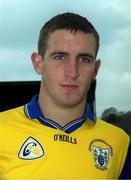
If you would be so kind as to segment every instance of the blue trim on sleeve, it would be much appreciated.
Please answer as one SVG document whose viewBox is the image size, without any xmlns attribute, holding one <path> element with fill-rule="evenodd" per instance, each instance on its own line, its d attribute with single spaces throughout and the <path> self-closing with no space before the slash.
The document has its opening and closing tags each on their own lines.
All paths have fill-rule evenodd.
<svg viewBox="0 0 131 180">
<path fill-rule="evenodd" d="M 119 179 L 131 179 L 131 142 L 129 145 L 127 154 L 123 169 L 119 177 Z"/>
</svg>

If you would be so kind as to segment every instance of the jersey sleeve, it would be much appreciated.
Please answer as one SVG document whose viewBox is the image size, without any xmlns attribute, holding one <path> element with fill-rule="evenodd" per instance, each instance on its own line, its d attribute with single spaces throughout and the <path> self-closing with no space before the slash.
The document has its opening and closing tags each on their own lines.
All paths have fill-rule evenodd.
<svg viewBox="0 0 131 180">
<path fill-rule="evenodd" d="M 119 177 L 119 179 L 131 179 L 131 141 L 128 148 L 128 150 L 125 162 L 121 173 Z"/>
</svg>

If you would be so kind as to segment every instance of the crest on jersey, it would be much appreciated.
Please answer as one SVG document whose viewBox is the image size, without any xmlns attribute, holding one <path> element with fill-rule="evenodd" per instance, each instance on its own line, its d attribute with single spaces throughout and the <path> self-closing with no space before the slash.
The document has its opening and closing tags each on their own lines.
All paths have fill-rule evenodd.
<svg viewBox="0 0 131 180">
<path fill-rule="evenodd" d="M 32 160 L 40 158 L 44 155 L 44 150 L 41 144 L 34 138 L 30 136 L 31 137 L 28 137 L 22 145 L 18 154 L 18 156 L 20 159 L 27 160 Z"/>
<path fill-rule="evenodd" d="M 93 146 L 93 156 L 95 163 L 96 166 L 101 169 L 107 169 L 107 165 L 109 160 L 109 149 L 108 148 L 106 149 L 99 147 Z"/>
<path fill-rule="evenodd" d="M 89 151 L 92 152 L 93 158 L 95 165 L 98 169 L 105 170 L 109 169 L 108 168 L 108 164 L 110 159 L 113 154 L 113 151 L 111 146 L 103 140 L 101 139 L 96 139 L 92 141 L 91 142 L 89 146 Z"/>
</svg>

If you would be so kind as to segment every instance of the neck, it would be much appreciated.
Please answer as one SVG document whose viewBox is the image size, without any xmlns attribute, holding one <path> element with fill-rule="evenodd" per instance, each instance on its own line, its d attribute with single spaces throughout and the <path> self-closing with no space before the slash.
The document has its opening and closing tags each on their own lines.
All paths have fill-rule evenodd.
<svg viewBox="0 0 131 180">
<path fill-rule="evenodd" d="M 81 117 L 82 117 L 83 114 L 85 109 L 85 103 L 86 103 L 85 101 L 78 104 L 78 105 L 70 107 L 63 107 L 59 105 L 57 105 L 54 103 L 49 99 L 47 101 L 47 96 L 43 96 L 40 92 L 38 101 L 41 111 L 47 119 L 50 119 L 62 126 L 63 126 L 72 121 Z"/>
</svg>

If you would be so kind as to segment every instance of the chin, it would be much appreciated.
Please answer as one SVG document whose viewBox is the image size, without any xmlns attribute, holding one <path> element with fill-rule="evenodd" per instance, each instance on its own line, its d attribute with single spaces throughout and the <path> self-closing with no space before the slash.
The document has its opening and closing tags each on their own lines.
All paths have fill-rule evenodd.
<svg viewBox="0 0 131 180">
<path fill-rule="evenodd" d="M 61 99 L 61 102 L 58 103 L 60 103 L 62 107 L 74 107 L 83 102 L 83 101 L 82 97 L 81 99 L 76 98 L 78 99 L 66 99 L 62 101 Z"/>
</svg>

